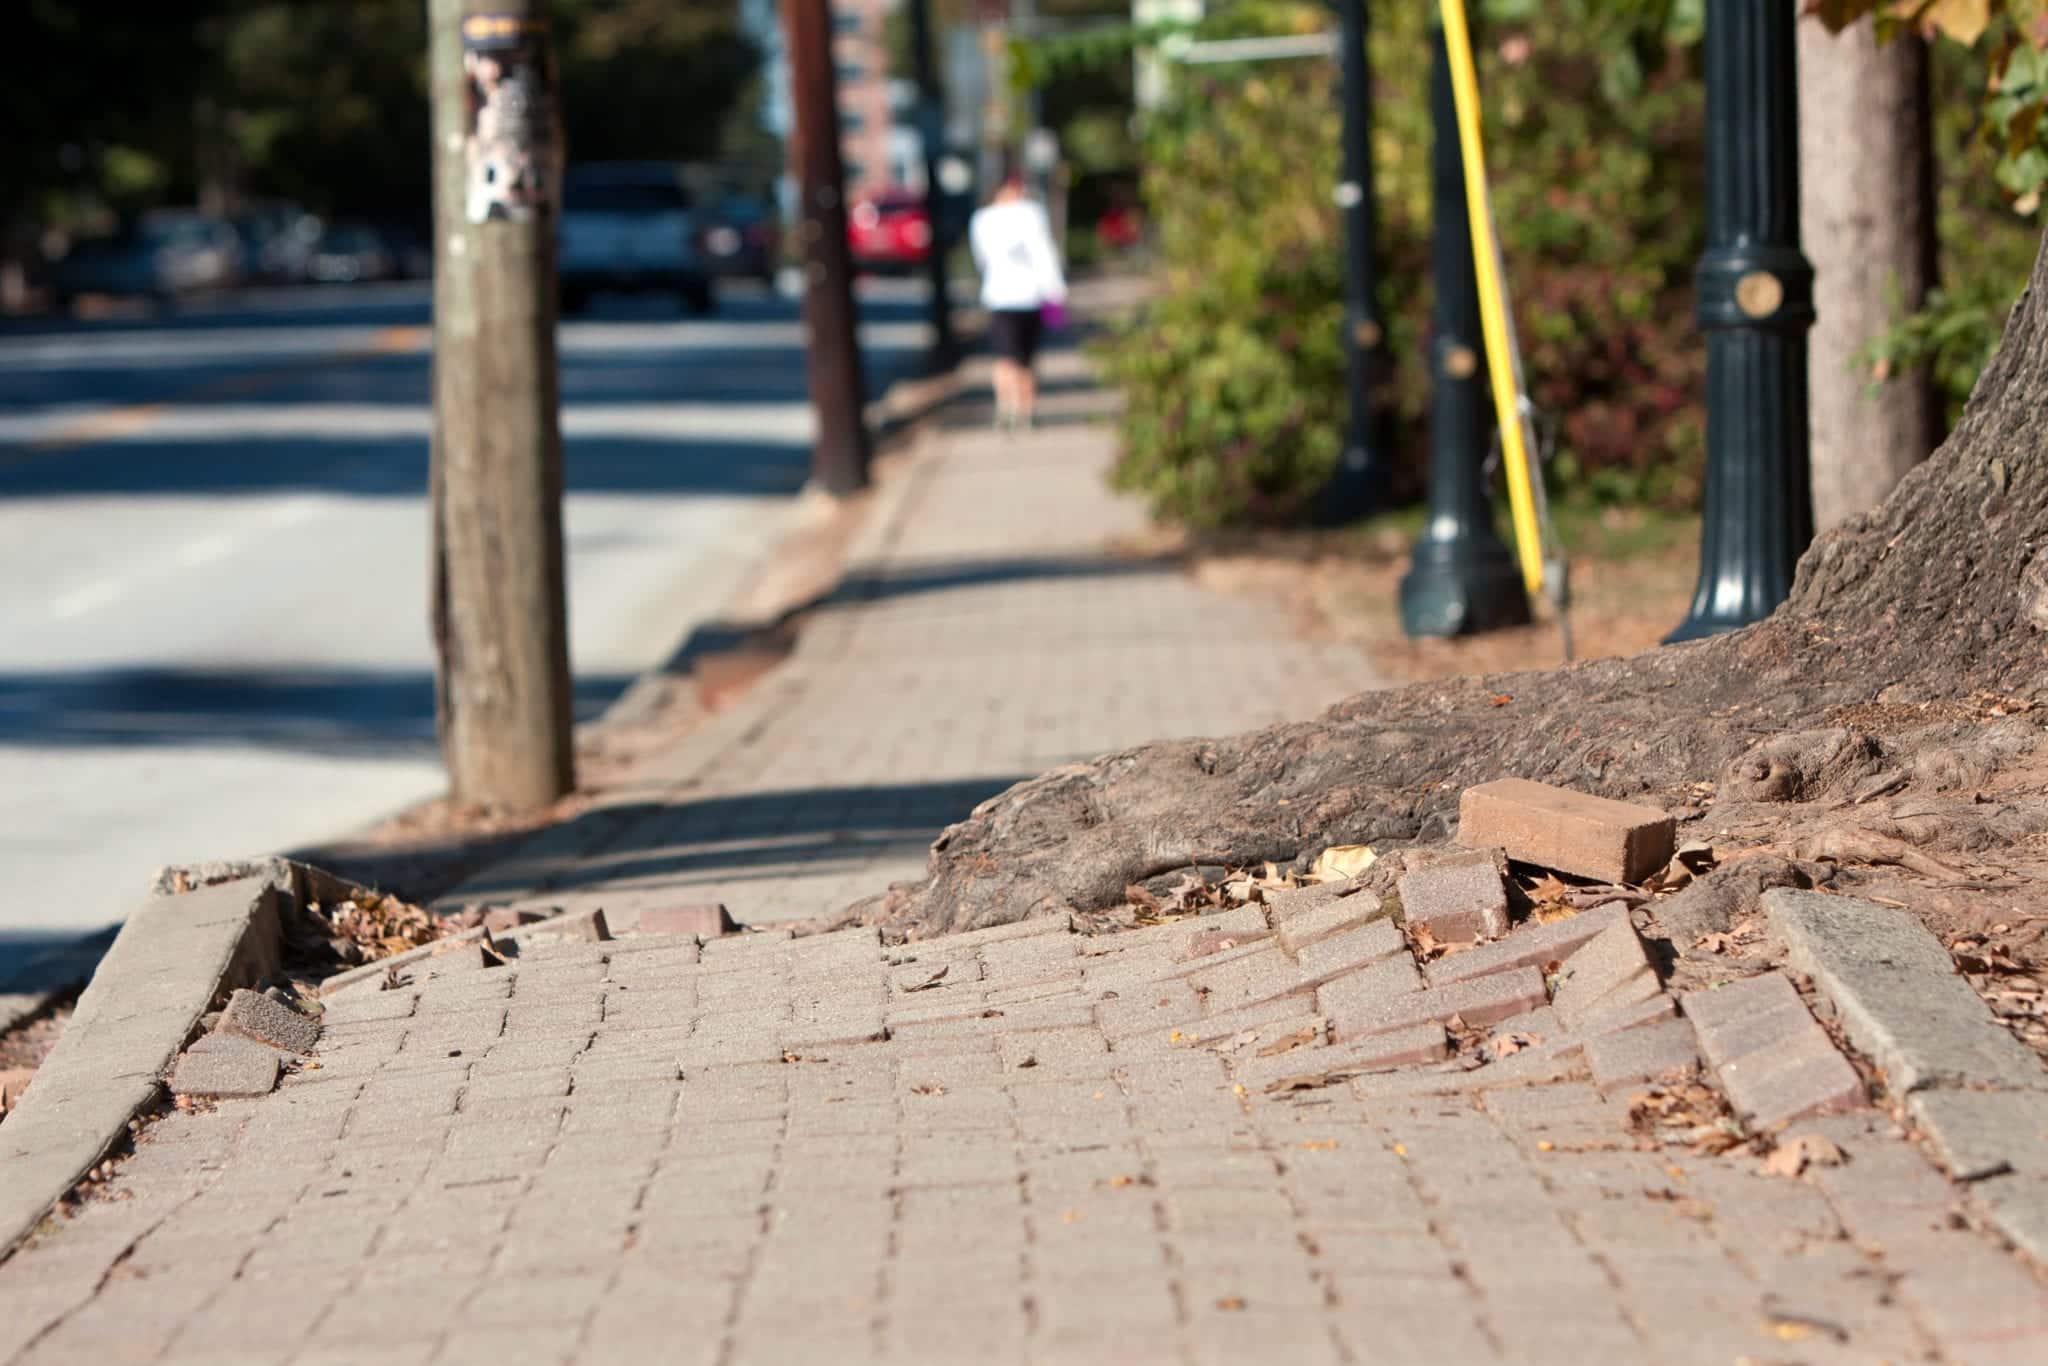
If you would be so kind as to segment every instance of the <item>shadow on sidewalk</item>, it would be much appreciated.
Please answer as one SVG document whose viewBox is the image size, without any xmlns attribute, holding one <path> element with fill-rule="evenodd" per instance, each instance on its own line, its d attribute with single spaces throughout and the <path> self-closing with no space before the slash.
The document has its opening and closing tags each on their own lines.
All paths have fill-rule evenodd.
<svg viewBox="0 0 2048 1366">
<path fill-rule="evenodd" d="M 543 828 L 449 836 L 377 846 L 341 842 L 294 851 L 289 855 L 417 902 L 439 901 L 459 884 L 462 902 L 545 898 L 549 892 L 588 892 L 628 882 L 640 896 L 672 882 L 686 900 L 685 888 L 853 870 L 874 860 L 919 854 L 946 826 L 965 818 L 976 804 L 1009 788 L 1028 774 L 993 774 L 977 778 L 906 784 L 859 784 L 628 803 L 587 811 Z M 522 845 L 544 837 L 546 854 L 537 847 L 523 855 Z M 734 913 L 745 919 L 747 907 L 735 903 Z"/>
</svg>

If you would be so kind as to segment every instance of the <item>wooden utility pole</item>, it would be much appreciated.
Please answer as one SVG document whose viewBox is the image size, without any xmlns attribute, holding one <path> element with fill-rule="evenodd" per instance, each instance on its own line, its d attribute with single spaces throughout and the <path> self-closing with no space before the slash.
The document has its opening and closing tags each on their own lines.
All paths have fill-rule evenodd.
<svg viewBox="0 0 2048 1366">
<path fill-rule="evenodd" d="M 864 385 L 857 337 L 834 64 L 831 49 L 831 23 L 827 0 L 781 0 L 795 117 L 789 157 L 800 195 L 800 233 L 804 268 L 803 311 L 809 389 L 817 426 L 812 465 L 814 483 L 832 494 L 847 494 L 867 485 L 872 446 L 864 421 Z"/>
<path fill-rule="evenodd" d="M 559 123 L 545 0 L 429 0 L 435 234 L 433 425 L 430 489 L 432 550 L 431 617 L 437 655 L 437 726 L 455 800 L 497 809 L 530 810 L 550 803 L 573 787 L 572 726 L 561 513 L 563 478 L 557 363 L 554 243 L 560 167 Z"/>
</svg>

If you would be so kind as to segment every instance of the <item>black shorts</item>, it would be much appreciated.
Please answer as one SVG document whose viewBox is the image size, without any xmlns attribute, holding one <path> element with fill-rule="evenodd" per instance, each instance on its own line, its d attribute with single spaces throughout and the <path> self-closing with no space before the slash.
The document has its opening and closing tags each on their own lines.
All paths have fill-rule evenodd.
<svg viewBox="0 0 2048 1366">
<path fill-rule="evenodd" d="M 1033 364 L 1039 347 L 1043 329 L 1042 313 L 1037 309 L 1023 310 L 995 309 L 989 312 L 989 337 L 991 346 L 996 356 L 1027 367 Z"/>
</svg>

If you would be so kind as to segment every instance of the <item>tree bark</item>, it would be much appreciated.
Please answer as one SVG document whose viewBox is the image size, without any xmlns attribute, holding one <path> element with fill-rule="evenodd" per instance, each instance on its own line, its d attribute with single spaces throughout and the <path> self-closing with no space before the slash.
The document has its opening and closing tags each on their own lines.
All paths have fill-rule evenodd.
<svg viewBox="0 0 2048 1366">
<path fill-rule="evenodd" d="M 1812 483 L 1816 529 L 1824 529 L 1877 504 L 1939 441 L 1939 408 L 1926 370 L 1892 375 L 1879 387 L 1855 356 L 1902 314 L 1919 308 L 1936 275 L 1929 93 L 1925 44 L 1910 35 L 1879 45 L 1868 18 L 1836 35 L 1809 13 L 1799 23 L 1802 215 L 1806 250 L 1816 269 L 1816 324 L 1809 337 Z"/>
<path fill-rule="evenodd" d="M 1695 813 L 1711 807 L 1716 830 L 1743 804 L 1815 800 L 1869 777 L 1888 755 L 1906 756 L 1934 718 L 1961 713 L 1956 701 L 1994 693 L 2021 711 L 2048 698 L 2048 253 L 2048 249 L 2044 251 L 1959 425 L 1939 453 L 1907 474 L 1883 505 L 1820 536 L 1801 560 L 1790 598 L 1767 620 L 1727 635 L 1547 672 L 1466 678 L 1356 696 L 1311 721 L 1221 739 L 1158 742 L 1054 770 L 990 799 L 934 842 L 925 879 L 851 907 L 847 915 L 907 938 L 997 924 L 1048 911 L 1093 912 L 1124 903 L 1126 886 L 1197 865 L 1250 866 L 1268 859 L 1303 870 L 1328 845 L 1368 843 L 1382 850 L 1448 836 L 1466 785 L 1516 775 Z M 2022 722 L 2027 736 L 1979 734 L 1974 762 L 1996 766 L 2005 747 L 2030 745 L 2040 727 Z"/>
<path fill-rule="evenodd" d="M 435 251 L 430 615 L 437 656 L 437 726 L 455 800 L 507 811 L 541 808 L 572 789 L 571 706 L 561 514 L 563 475 L 555 331 L 554 212 L 547 202 L 528 220 L 469 221 L 465 145 L 470 123 L 461 25 L 466 14 L 491 13 L 521 19 L 546 15 L 543 0 L 431 0 L 430 76 L 433 136 Z M 550 88 L 544 117 L 555 117 Z"/>
</svg>

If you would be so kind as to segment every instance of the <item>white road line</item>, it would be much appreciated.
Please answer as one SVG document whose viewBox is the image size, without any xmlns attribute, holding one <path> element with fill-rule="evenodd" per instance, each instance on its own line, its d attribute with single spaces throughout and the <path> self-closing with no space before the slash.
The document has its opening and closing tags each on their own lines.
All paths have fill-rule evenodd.
<svg viewBox="0 0 2048 1366">
<path fill-rule="evenodd" d="M 118 580 L 103 580 L 61 595 L 50 603 L 50 614 L 53 619 L 64 620 L 79 616 L 119 600 L 126 592 L 126 583 Z"/>
</svg>

